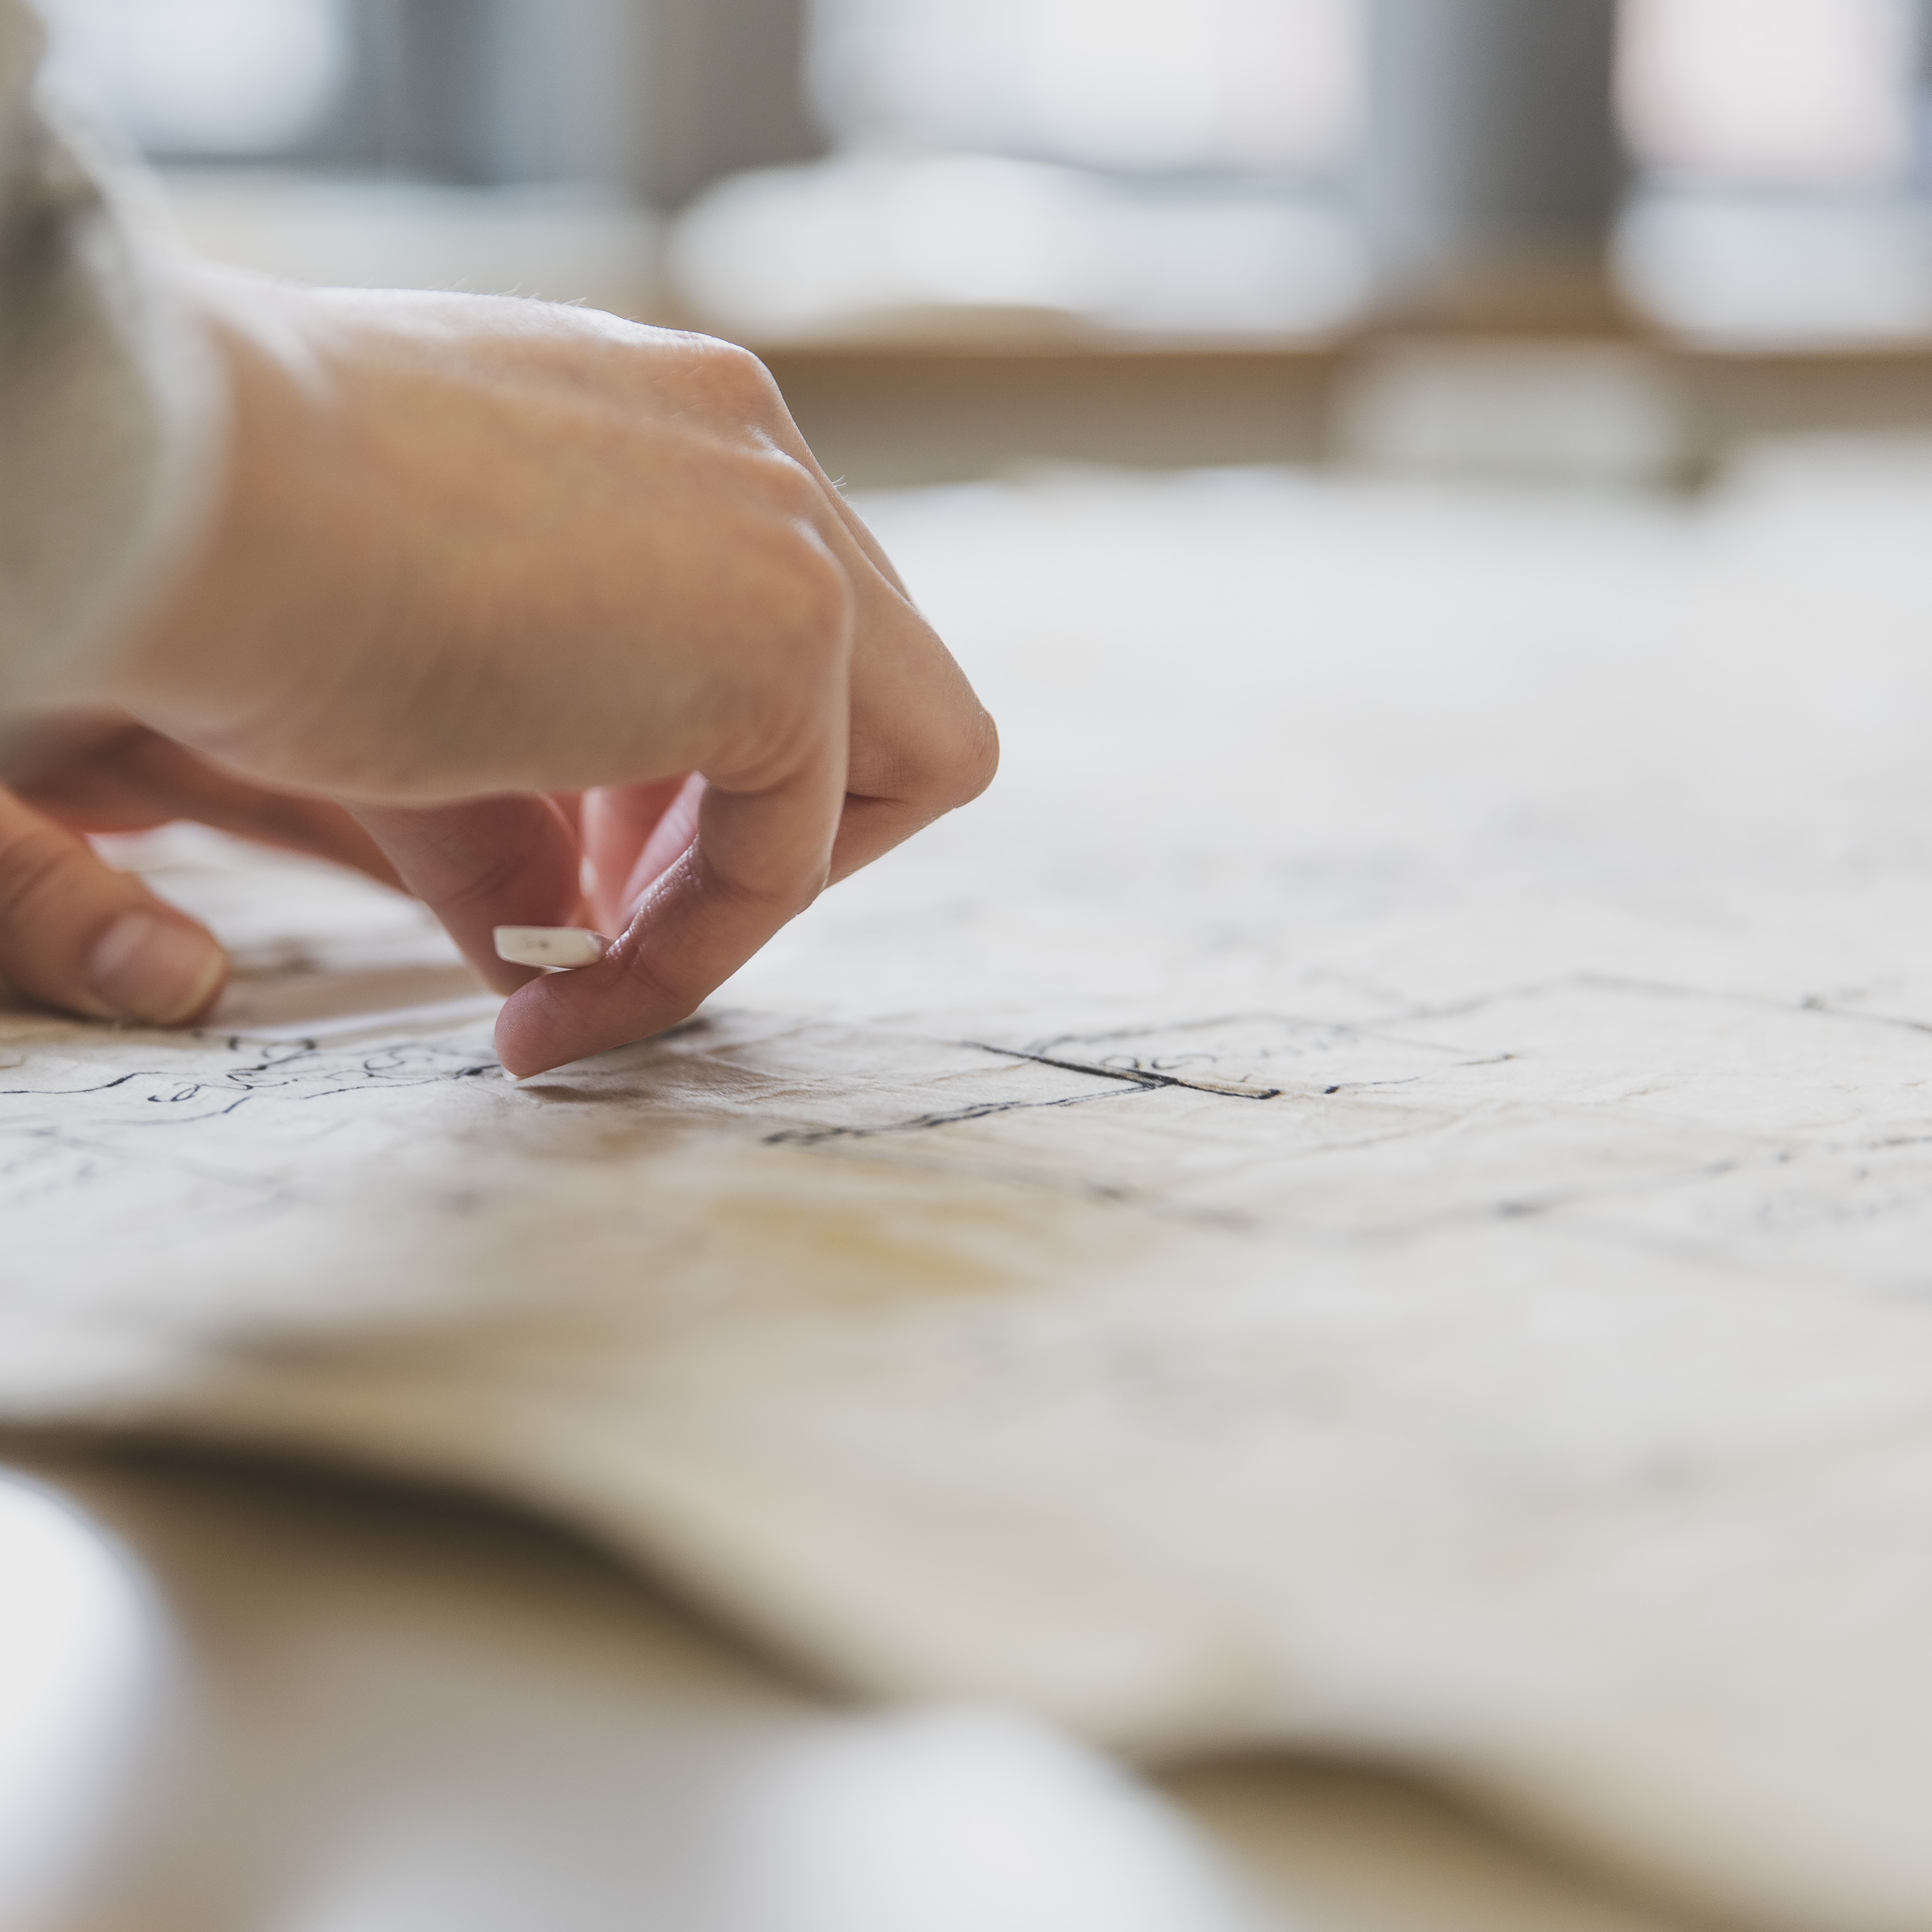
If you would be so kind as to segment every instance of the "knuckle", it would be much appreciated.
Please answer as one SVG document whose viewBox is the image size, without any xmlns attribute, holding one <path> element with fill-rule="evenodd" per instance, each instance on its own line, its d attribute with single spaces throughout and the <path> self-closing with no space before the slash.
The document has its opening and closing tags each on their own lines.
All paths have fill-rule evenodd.
<svg viewBox="0 0 1932 1932">
<path fill-rule="evenodd" d="M 528 899 L 532 854 L 548 826 L 549 816 L 539 802 L 520 794 L 452 808 L 380 807 L 364 813 L 364 823 L 396 854 L 406 854 L 406 868 L 412 884 L 447 917 L 459 920 L 482 910 Z"/>
<path fill-rule="evenodd" d="M 730 876 L 712 865 L 707 866 L 706 886 L 707 894 L 727 917 L 774 928 L 794 917 L 812 903 L 823 882 L 815 879 L 788 881 L 782 884 L 766 884 Z"/>
<path fill-rule="evenodd" d="M 757 518 L 744 532 L 744 541 L 736 548 L 739 591 L 731 630 L 749 691 L 760 692 L 802 683 L 816 688 L 839 672 L 850 652 L 854 625 L 855 595 L 845 569 L 808 524 L 782 518 Z"/>
<path fill-rule="evenodd" d="M 779 390 L 769 370 L 756 355 L 739 346 L 710 338 L 693 337 L 694 375 L 712 405 L 732 416 L 764 422 L 783 410 Z"/>
<path fill-rule="evenodd" d="M 435 895 L 440 908 L 447 916 L 456 919 L 500 903 L 516 883 L 522 868 L 521 854 L 513 848 L 484 854 L 465 854 L 454 861 L 440 884 L 442 889 Z"/>
<path fill-rule="evenodd" d="M 777 638 L 794 662 L 802 657 L 814 667 L 830 667 L 842 662 L 849 650 L 854 618 L 854 593 L 844 567 L 809 528 L 793 522 L 774 532 L 765 560 L 772 579 L 768 586 Z"/>
<path fill-rule="evenodd" d="M 711 775 L 736 789 L 759 792 L 796 774 L 821 752 L 830 734 L 834 713 L 821 680 L 797 676 L 795 666 L 793 676 L 773 681 L 762 694 L 755 710 L 745 716 L 734 748 Z"/>
<path fill-rule="evenodd" d="M 998 730 L 990 715 L 969 696 L 964 707 L 944 729 L 929 728 L 906 754 L 900 793 L 925 821 L 968 804 L 988 789 L 997 773 L 1000 754 Z"/>
<path fill-rule="evenodd" d="M 816 530 L 821 526 L 829 507 L 821 485 L 807 466 L 784 451 L 767 448 L 756 458 L 758 484 L 771 509 L 781 516 Z"/>
<path fill-rule="evenodd" d="M 700 1002 L 706 989 L 682 983 L 679 975 L 665 973 L 654 949 L 647 945 L 627 945 L 620 956 L 631 1002 L 651 1013 L 657 1026 L 670 1025 L 688 1016 Z"/>
<path fill-rule="evenodd" d="M 957 808 L 979 797 L 989 788 L 997 774 L 1000 758 L 998 725 L 984 707 L 974 704 L 972 717 L 950 742 L 936 788 L 945 809 Z"/>
<path fill-rule="evenodd" d="M 32 826 L 16 834 L 0 851 L 0 928 L 10 932 L 32 926 L 52 904 L 68 896 L 75 885 L 84 880 L 89 860 L 79 842 L 50 824 Z"/>
<path fill-rule="evenodd" d="M 716 694 L 710 775 L 757 789 L 794 770 L 820 744 L 844 708 L 854 626 L 854 592 L 843 567 L 809 527 L 784 520 L 761 518 L 747 530 L 738 550 L 739 584 Z"/>
</svg>

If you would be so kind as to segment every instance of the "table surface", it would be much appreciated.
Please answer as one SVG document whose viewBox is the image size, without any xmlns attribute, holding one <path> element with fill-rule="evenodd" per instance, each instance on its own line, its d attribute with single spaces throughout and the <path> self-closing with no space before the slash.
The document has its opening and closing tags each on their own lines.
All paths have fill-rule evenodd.
<svg viewBox="0 0 1932 1932">
<path fill-rule="evenodd" d="M 1229 1874 L 1261 1927 L 1322 1932 L 1662 1932 L 1672 1921 L 1604 1894 L 1419 1787 L 1346 1767 L 1286 1762 L 1194 1766 L 1154 1776 L 1103 1822 L 1076 1776 L 1036 1783 L 1023 1845 L 998 1804 L 956 1804 L 907 1878 L 908 1793 L 955 1801 L 996 1765 L 970 1720 L 853 1711 L 735 1644 L 592 1550 L 531 1521 L 462 1498 L 214 1460 L 94 1456 L 16 1444 L 0 1477 L 0 1560 L 14 1672 L 41 1694 L 0 1699 L 0 1798 L 14 1766 L 16 1830 L 0 1829 L 0 1924 L 58 1932 L 482 1932 L 530 1924 L 793 1932 L 908 1922 L 905 1900 L 931 1889 L 932 1926 L 1099 1932 L 1107 1885 L 1082 1891 L 1088 1868 L 1191 1856 Z M 958 1910 L 952 1861 L 1021 1874 L 1012 1900 Z M 28 1858 L 18 1800 L 31 1787 L 42 1810 Z M 56 1784 L 62 1816 L 47 1828 L 48 1765 L 82 1767 Z"/>
</svg>

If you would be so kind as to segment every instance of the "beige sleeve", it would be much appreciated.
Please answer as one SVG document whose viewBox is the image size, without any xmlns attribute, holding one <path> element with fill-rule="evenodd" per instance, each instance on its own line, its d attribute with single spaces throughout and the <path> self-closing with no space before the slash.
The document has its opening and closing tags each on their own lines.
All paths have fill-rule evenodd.
<svg viewBox="0 0 1932 1932">
<path fill-rule="evenodd" d="M 211 351 L 175 296 L 166 257 L 124 206 L 110 172 L 89 161 L 36 93 L 44 37 L 26 0 L 0 0 L 0 718 L 23 705 L 86 689 L 88 666 L 192 541 L 208 502 L 221 440 L 222 394 Z"/>
</svg>

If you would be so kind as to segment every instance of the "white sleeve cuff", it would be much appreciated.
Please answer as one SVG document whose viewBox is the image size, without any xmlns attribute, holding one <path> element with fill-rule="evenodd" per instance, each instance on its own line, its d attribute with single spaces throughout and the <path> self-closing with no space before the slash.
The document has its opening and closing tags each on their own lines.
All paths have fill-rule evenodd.
<svg viewBox="0 0 1932 1932">
<path fill-rule="evenodd" d="M 208 514 L 225 447 L 225 392 L 214 350 L 179 296 L 165 255 L 71 130 L 58 130 L 34 91 L 43 39 L 38 23 L 19 0 L 0 0 L 0 712 L 86 692 L 91 666 L 180 561 Z"/>
</svg>

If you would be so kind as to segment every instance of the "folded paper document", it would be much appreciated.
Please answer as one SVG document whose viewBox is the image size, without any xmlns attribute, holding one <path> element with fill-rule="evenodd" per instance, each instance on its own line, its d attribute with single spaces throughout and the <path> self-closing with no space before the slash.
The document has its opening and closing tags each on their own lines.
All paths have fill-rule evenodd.
<svg viewBox="0 0 1932 1932">
<path fill-rule="evenodd" d="M 230 939 L 242 970 L 215 1020 L 194 1034 L 109 1031 L 20 1010 L 0 1023 L 0 1412 L 7 1419 L 291 1449 L 473 1485 L 549 1510 L 634 1556 L 763 1642 L 863 1691 L 1013 1699 L 1120 1748 L 1155 1755 L 1281 1744 L 1418 1766 L 1589 1856 L 1741 1922 L 1858 1932 L 1932 1921 L 1932 461 L 1771 458 L 1704 505 L 1510 496 L 1248 473 L 1141 482 L 1094 476 L 881 500 L 868 508 L 1004 726 L 1006 769 L 988 799 L 827 896 L 690 1024 L 520 1086 L 494 1060 L 489 1000 L 412 905 L 326 869 L 174 831 L 127 852 Z"/>
</svg>

